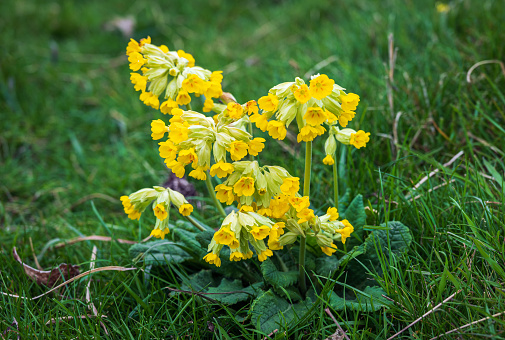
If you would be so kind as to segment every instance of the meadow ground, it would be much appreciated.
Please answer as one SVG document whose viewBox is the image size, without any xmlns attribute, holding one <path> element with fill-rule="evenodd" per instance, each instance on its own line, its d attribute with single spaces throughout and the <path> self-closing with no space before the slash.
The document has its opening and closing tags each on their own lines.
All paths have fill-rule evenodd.
<svg viewBox="0 0 505 340">
<path fill-rule="evenodd" d="M 233 93 L 241 103 L 264 95 L 275 84 L 321 71 L 362 98 L 351 127 L 372 132 L 372 140 L 365 150 L 355 150 L 341 157 L 348 169 L 341 176 L 341 189 L 364 194 L 365 202 L 378 211 L 377 222 L 400 220 L 411 228 L 414 242 L 406 255 L 391 258 L 379 283 L 395 303 L 389 309 L 367 313 L 350 310 L 333 314 L 352 339 L 388 338 L 430 311 L 424 318 L 400 334 L 399 338 L 429 339 L 462 326 L 446 338 L 505 338 L 505 265 L 504 147 L 505 143 L 505 66 L 495 63 L 475 65 L 484 60 L 505 60 L 504 1 L 450 0 L 445 8 L 432 1 L 236 1 L 169 2 L 129 1 L 57 1 L 6 0 L 0 3 L 0 212 L 0 292 L 33 297 L 48 290 L 28 279 L 12 255 L 14 245 L 26 263 L 35 266 L 30 241 L 43 269 L 53 268 L 64 261 L 88 269 L 93 245 L 98 247 L 96 266 L 131 266 L 127 243 L 88 241 L 54 249 L 55 243 L 81 236 L 98 235 L 137 241 L 149 236 L 149 220 L 139 226 L 124 215 L 118 197 L 143 187 L 162 184 L 169 176 L 150 137 L 150 121 L 159 117 L 159 112 L 142 105 L 130 83 L 125 47 L 129 38 L 113 27 L 115 18 L 133 18 L 136 23 L 132 35 L 136 39 L 150 35 L 156 43 L 191 52 L 202 67 L 224 71 L 224 89 Z M 173 269 L 168 267 L 147 279 L 141 271 L 126 272 L 108 271 L 94 274 L 89 293 L 102 318 L 90 317 L 85 297 L 88 277 L 67 285 L 69 289 L 31 301 L 0 295 L 0 331 L 5 337 L 38 338 L 107 338 L 99 321 L 103 322 L 112 338 L 168 338 L 172 336 L 199 338 L 263 338 L 251 324 L 236 317 L 233 309 L 189 295 L 151 294 L 164 286 L 177 287 Z M 286 338 L 326 338 L 335 333 L 336 326 L 321 303 L 312 313 L 286 330 Z M 281 143 L 269 139 L 268 150 L 261 154 L 262 162 L 282 165 L 295 174 L 303 169 L 303 148 L 287 139 Z M 331 168 L 322 164 L 323 140 L 315 140 L 314 151 L 313 199 L 323 207 L 331 196 Z M 196 198 L 203 202 L 195 216 L 211 226 L 221 221 L 207 198 Z M 196 183 L 197 191 L 205 193 L 204 185 Z"/>
</svg>

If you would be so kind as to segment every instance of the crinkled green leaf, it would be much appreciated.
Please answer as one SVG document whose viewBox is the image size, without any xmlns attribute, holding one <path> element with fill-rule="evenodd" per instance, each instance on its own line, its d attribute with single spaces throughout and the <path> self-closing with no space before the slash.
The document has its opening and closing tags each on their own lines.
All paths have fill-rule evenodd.
<svg viewBox="0 0 505 340">
<path fill-rule="evenodd" d="M 177 220 L 175 223 L 175 228 L 179 228 L 184 229 L 191 232 L 197 233 L 201 233 L 203 231 L 201 231 L 193 225 L 193 224 L 186 220 Z M 203 227 L 207 231 L 214 232 L 214 230 L 210 227 L 196 218 L 192 217 L 195 221 Z"/>
<path fill-rule="evenodd" d="M 340 297 L 338 294 L 332 291 L 330 296 L 329 303 L 336 311 L 342 311 L 348 309 L 355 311 L 370 312 L 376 311 L 389 304 L 390 302 L 382 296 L 386 294 L 381 288 L 377 287 L 371 287 L 367 286 L 363 292 L 355 291 L 356 299 L 349 299 Z"/>
<path fill-rule="evenodd" d="M 197 234 L 187 230 L 179 228 L 176 228 L 173 232 L 176 238 L 186 246 L 188 251 L 201 260 L 207 253 L 207 247 L 203 248 L 201 244 L 195 239 Z"/>
<path fill-rule="evenodd" d="M 366 284 L 370 285 L 370 279 L 366 268 L 372 272 L 382 275 L 382 267 L 379 257 L 380 253 L 386 255 L 386 262 L 389 262 L 388 258 L 392 254 L 400 254 L 407 250 L 413 240 L 408 227 L 402 223 L 397 221 L 387 222 L 387 230 L 375 230 L 367 237 L 364 243 L 355 249 L 363 252 L 354 259 L 350 260 L 346 268 L 349 272 L 347 276 L 348 278 L 346 283 L 357 288 L 362 287 Z M 386 222 L 380 225 L 386 229 Z M 389 237 L 390 247 L 388 241 L 388 235 Z"/>
<path fill-rule="evenodd" d="M 189 281 L 186 281 L 182 286 L 181 284 L 181 289 L 184 290 L 203 292 L 207 291 L 208 288 L 216 285 L 216 283 L 212 276 L 212 270 L 202 270 L 190 276 Z"/>
<path fill-rule="evenodd" d="M 311 299 L 309 298 L 302 302 L 294 304 L 290 304 L 287 300 L 278 296 L 269 290 L 258 297 L 253 303 L 250 310 L 251 318 L 252 323 L 260 330 L 267 335 L 276 329 L 280 330 L 289 327 L 292 323 L 304 317 L 309 311 L 313 303 Z"/>
<path fill-rule="evenodd" d="M 358 245 L 362 243 L 364 239 L 364 230 L 363 228 L 366 223 L 366 219 L 367 217 L 363 202 L 363 198 L 361 194 L 358 194 L 352 201 L 349 205 L 345 212 L 341 217 L 347 219 L 351 224 L 354 228 L 354 231 L 348 239 L 346 245 L 348 249 L 352 249 L 356 245 Z"/>
<path fill-rule="evenodd" d="M 298 278 L 298 271 L 290 271 L 286 272 L 278 270 L 276 266 L 272 260 L 269 259 L 261 263 L 261 269 L 265 280 L 272 285 L 276 287 L 287 287 L 297 282 Z"/>
<path fill-rule="evenodd" d="M 129 252 L 130 257 L 135 258 L 142 254 L 141 260 L 148 265 L 163 265 L 169 263 L 180 263 L 193 257 L 180 247 L 176 242 L 165 240 L 158 240 L 156 241 L 136 244 L 130 247 Z"/>
<path fill-rule="evenodd" d="M 346 254 L 340 258 L 334 255 L 330 256 L 323 255 L 316 259 L 316 273 L 320 275 L 329 276 L 334 271 L 338 269 L 341 265 L 354 258 L 364 253 L 364 244 L 355 247 Z"/>
<path fill-rule="evenodd" d="M 214 234 L 214 232 L 210 231 L 204 231 L 206 232 L 201 232 L 197 234 L 196 234 L 195 238 L 197 242 L 199 242 L 201 246 L 205 249 L 207 249 L 208 246 L 211 241 Z"/>
<path fill-rule="evenodd" d="M 209 295 L 209 297 L 213 299 L 221 302 L 225 304 L 233 304 L 253 298 L 257 296 L 261 291 L 260 287 L 263 286 L 263 282 L 259 282 L 245 288 L 243 286 L 240 280 L 230 280 L 226 278 L 223 278 L 219 286 L 215 287 L 210 287 L 207 291 L 207 293 L 230 293 L 228 294 L 217 294 Z"/>
</svg>

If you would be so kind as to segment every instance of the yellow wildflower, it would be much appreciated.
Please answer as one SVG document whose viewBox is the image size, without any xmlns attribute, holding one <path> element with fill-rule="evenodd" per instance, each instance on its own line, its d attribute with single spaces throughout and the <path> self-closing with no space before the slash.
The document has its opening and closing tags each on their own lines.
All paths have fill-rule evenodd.
<svg viewBox="0 0 505 340">
<path fill-rule="evenodd" d="M 198 94 L 203 93 L 204 87 L 204 80 L 199 77 L 198 75 L 194 74 L 190 74 L 182 83 L 182 89 L 188 92 L 189 93 L 196 93 Z"/>
<path fill-rule="evenodd" d="M 229 186 L 227 186 L 223 184 L 220 184 L 216 186 L 215 191 L 217 192 L 216 195 L 220 202 L 225 203 L 228 205 L 232 204 L 234 200 L 233 188 Z"/>
<path fill-rule="evenodd" d="M 264 132 L 267 130 L 268 124 L 268 118 L 264 115 L 258 114 L 260 113 L 255 113 L 250 117 L 250 121 L 253 123 L 255 123 L 257 128 Z"/>
<path fill-rule="evenodd" d="M 192 170 L 189 174 L 189 176 L 199 180 L 206 180 L 207 177 L 206 172 L 207 167 L 203 167 L 199 166 L 196 169 Z"/>
<path fill-rule="evenodd" d="M 344 224 L 344 228 L 340 229 L 338 229 L 335 231 L 341 234 L 341 242 L 345 244 L 347 238 L 350 237 L 351 234 L 354 230 L 354 228 L 347 219 L 340 221 Z"/>
<path fill-rule="evenodd" d="M 281 246 L 278 239 L 274 239 L 270 237 L 268 241 L 268 246 L 270 250 L 282 250 L 283 248 L 283 246 Z"/>
<path fill-rule="evenodd" d="M 241 159 L 247 155 L 248 147 L 249 149 L 248 144 L 242 141 L 237 140 L 230 143 L 230 148 L 229 150 L 232 160 L 237 161 Z"/>
<path fill-rule="evenodd" d="M 180 90 L 176 98 L 176 102 L 180 105 L 186 105 L 190 103 L 191 102 L 191 98 L 187 91 L 185 90 Z"/>
<path fill-rule="evenodd" d="M 340 98 L 342 102 L 341 104 L 341 108 L 345 111 L 352 111 L 356 110 L 358 104 L 360 100 L 360 99 L 359 95 L 352 93 L 348 93 L 350 94 L 340 96 Z"/>
<path fill-rule="evenodd" d="M 222 76 L 223 71 L 213 71 L 211 75 L 210 76 L 210 81 L 213 82 L 221 83 L 223 79 L 223 74 Z"/>
<path fill-rule="evenodd" d="M 262 240 L 266 238 L 269 234 L 270 233 L 270 229 L 268 226 L 264 225 L 260 226 L 256 226 L 251 229 L 250 233 L 255 239 L 256 240 Z"/>
<path fill-rule="evenodd" d="M 187 202 L 179 207 L 179 213 L 184 216 L 188 216 L 192 213 L 193 209 L 193 206 Z"/>
<path fill-rule="evenodd" d="M 136 91 L 140 91 L 145 92 L 147 83 L 147 77 L 141 75 L 137 73 L 130 73 L 131 75 L 130 79 L 133 85 L 134 84 L 135 85 L 134 88 Z"/>
<path fill-rule="evenodd" d="M 171 99 L 169 99 L 167 100 L 161 104 L 160 109 L 160 111 L 164 114 L 173 114 L 172 111 L 173 109 L 178 108 L 178 106 L 177 102 Z"/>
<path fill-rule="evenodd" d="M 195 65 L 195 61 L 194 57 L 190 54 L 182 50 L 178 50 L 177 53 L 179 57 L 187 59 L 189 63 L 188 62 L 188 67 L 194 67 Z"/>
<path fill-rule="evenodd" d="M 203 259 L 210 264 L 214 264 L 218 267 L 222 266 L 221 265 L 221 261 L 217 254 L 211 253 L 210 253 L 205 256 L 204 257 Z"/>
<path fill-rule="evenodd" d="M 157 218 L 162 221 L 167 218 L 168 214 L 164 206 L 165 205 L 159 204 L 158 203 L 154 209 L 154 213 Z"/>
<path fill-rule="evenodd" d="M 278 97 L 275 95 L 270 93 L 266 96 L 261 97 L 258 101 L 259 107 L 260 108 L 264 111 L 268 111 L 272 112 L 276 110 L 279 102 Z"/>
<path fill-rule="evenodd" d="M 283 180 L 283 184 L 280 187 L 281 190 L 283 194 L 290 196 L 295 196 L 298 192 L 300 188 L 300 184 L 299 180 L 301 180 L 297 177 L 288 177 Z"/>
<path fill-rule="evenodd" d="M 176 144 L 178 144 L 188 139 L 188 129 L 184 124 L 175 122 L 170 125 L 169 130 L 169 138 Z"/>
<path fill-rule="evenodd" d="M 233 239 L 231 243 L 228 245 L 230 249 L 235 249 L 239 247 L 240 246 L 240 242 L 235 238 L 236 239 Z"/>
<path fill-rule="evenodd" d="M 139 97 L 139 98 L 145 105 L 153 107 L 154 109 L 158 109 L 159 105 L 159 100 L 157 96 L 150 92 L 143 92 Z"/>
<path fill-rule="evenodd" d="M 230 255 L 230 261 L 239 261 L 243 259 L 243 254 L 239 252 L 232 252 Z"/>
<path fill-rule="evenodd" d="M 282 218 L 290 208 L 290 204 L 289 203 L 284 196 L 278 196 L 272 199 L 271 199 L 270 203 L 269 208 L 271 212 L 271 217 L 276 218 Z"/>
<path fill-rule="evenodd" d="M 162 138 L 167 131 L 167 127 L 163 121 L 159 119 L 151 121 L 151 129 L 152 133 L 151 135 L 153 139 L 154 140 L 158 140 Z"/>
<path fill-rule="evenodd" d="M 255 190 L 254 185 L 254 179 L 251 177 L 242 177 L 234 184 L 233 188 L 235 193 L 239 196 L 252 196 Z"/>
<path fill-rule="evenodd" d="M 198 162 L 198 157 L 196 153 L 194 148 L 189 148 L 191 149 L 181 150 L 179 153 L 179 155 L 177 159 L 178 161 L 179 162 L 183 164 L 196 163 Z"/>
<path fill-rule="evenodd" d="M 153 229 L 150 234 L 150 235 L 155 237 L 158 238 L 164 239 L 166 234 L 170 233 L 169 228 L 164 228 L 164 230 L 157 229 Z"/>
<path fill-rule="evenodd" d="M 288 200 L 290 204 L 294 207 L 297 212 L 300 212 L 310 206 L 309 196 L 304 196 L 302 197 L 289 197 Z"/>
<path fill-rule="evenodd" d="M 241 205 L 239 209 L 240 212 L 254 212 L 254 208 L 252 206 L 246 205 Z"/>
<path fill-rule="evenodd" d="M 273 121 L 268 122 L 267 130 L 268 130 L 270 136 L 275 139 L 282 140 L 286 137 L 286 135 L 287 131 L 285 126 L 285 122 L 273 120 Z"/>
<path fill-rule="evenodd" d="M 250 249 L 246 254 L 243 254 L 243 258 L 246 260 L 247 259 L 249 259 L 253 257 L 253 253 Z"/>
<path fill-rule="evenodd" d="M 219 162 L 213 165 L 210 170 L 210 175 L 212 176 L 216 176 L 220 178 L 226 177 L 234 171 L 234 167 L 233 164 L 224 162 L 223 161 L 219 161 Z"/>
<path fill-rule="evenodd" d="M 317 125 L 321 125 L 327 118 L 327 114 L 326 113 L 322 108 L 318 107 L 309 107 L 303 117 L 306 120 L 307 124 L 315 126 Z"/>
<path fill-rule="evenodd" d="M 175 160 L 171 161 L 165 161 L 166 164 L 168 168 L 172 170 L 172 171 L 178 178 L 182 178 L 184 176 L 185 172 L 185 164 L 183 163 L 181 163 Z"/>
<path fill-rule="evenodd" d="M 233 232 L 227 227 L 222 227 L 221 229 L 214 234 L 214 239 L 218 244 L 229 245 L 235 238 L 235 236 Z"/>
<path fill-rule="evenodd" d="M 355 112 L 351 111 L 343 111 L 338 119 L 339 124 L 343 127 L 345 127 L 349 124 L 347 123 L 352 120 L 355 116 Z"/>
<path fill-rule="evenodd" d="M 227 108 L 228 116 L 233 119 L 237 120 L 241 118 L 243 114 L 243 109 L 241 105 L 235 102 L 230 102 L 227 104 Z"/>
<path fill-rule="evenodd" d="M 269 257 L 273 256 L 273 252 L 269 249 L 266 249 L 268 250 L 262 251 L 259 255 L 258 253 L 258 258 L 260 262 L 266 261 L 265 260 Z"/>
<path fill-rule="evenodd" d="M 203 112 L 210 112 L 213 108 L 214 107 L 214 103 L 212 99 L 207 97 L 204 103 Z"/>
<path fill-rule="evenodd" d="M 285 223 L 283 222 L 276 222 L 272 227 L 269 235 L 270 239 L 277 239 L 282 235 L 284 234 Z"/>
<path fill-rule="evenodd" d="M 315 78 L 310 81 L 310 88 L 311 94 L 315 99 L 320 100 L 331 94 L 333 89 L 333 85 L 335 84 L 334 80 L 328 78 L 326 75 L 322 74 Z"/>
<path fill-rule="evenodd" d="M 302 104 L 304 104 L 311 99 L 311 93 L 307 85 L 306 84 L 302 84 L 301 86 L 296 89 L 293 93 L 296 100 Z"/>
<path fill-rule="evenodd" d="M 245 104 L 245 108 L 246 112 L 249 116 L 252 114 L 258 114 L 259 111 L 257 103 L 255 100 L 250 100 Z"/>
<path fill-rule="evenodd" d="M 337 208 L 333 207 L 329 207 L 326 214 L 330 216 L 329 221 L 334 221 L 338 219 L 339 215 Z"/>
<path fill-rule="evenodd" d="M 323 163 L 326 165 L 332 165 L 334 164 L 334 160 L 332 156 L 330 155 L 325 155 L 327 156 L 323 159 Z"/>
<path fill-rule="evenodd" d="M 322 252 L 329 256 L 333 256 L 332 255 L 335 251 L 336 253 L 337 247 L 335 244 L 331 243 L 331 247 L 321 247 Z"/>
<path fill-rule="evenodd" d="M 133 71 L 138 71 L 147 61 L 140 53 L 136 52 L 133 52 L 129 54 L 128 60 L 130 63 L 130 69 Z"/>
<path fill-rule="evenodd" d="M 256 156 L 264 149 L 264 145 L 265 139 L 263 138 L 254 138 L 253 140 L 249 141 L 248 146 L 250 156 L 251 155 Z"/>
<path fill-rule="evenodd" d="M 205 92 L 205 96 L 208 98 L 219 98 L 222 94 L 223 93 L 222 88 L 220 82 L 212 81 L 208 84 L 209 86 Z"/>
<path fill-rule="evenodd" d="M 297 217 L 299 218 L 298 223 L 299 224 L 312 220 L 315 216 L 313 210 L 311 209 L 304 209 L 297 213 Z"/>
<path fill-rule="evenodd" d="M 370 138 L 369 139 L 370 133 L 366 133 L 362 130 L 358 130 L 355 134 L 351 134 L 350 139 L 350 144 L 354 146 L 358 149 L 362 147 L 366 147 L 366 143 L 369 142 Z"/>
<path fill-rule="evenodd" d="M 131 38 L 130 41 L 127 46 L 126 51 L 126 55 L 129 55 L 135 52 L 137 53 L 141 52 L 141 49 L 139 43 L 135 40 Z"/>
<path fill-rule="evenodd" d="M 175 160 L 177 153 L 177 147 L 175 146 L 171 140 L 166 140 L 168 141 L 158 143 L 158 145 L 160 145 L 159 149 L 159 153 L 160 157 L 168 160 L 171 161 Z"/>
</svg>

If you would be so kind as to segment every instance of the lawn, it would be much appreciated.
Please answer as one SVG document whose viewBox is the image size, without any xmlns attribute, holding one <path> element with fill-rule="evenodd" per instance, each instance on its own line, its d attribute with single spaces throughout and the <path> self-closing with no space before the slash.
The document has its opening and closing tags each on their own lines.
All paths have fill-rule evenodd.
<svg viewBox="0 0 505 340">
<path fill-rule="evenodd" d="M 161 117 L 159 112 L 142 104 L 132 86 L 125 49 L 130 37 L 137 39 L 150 35 L 154 43 L 191 52 L 200 67 L 224 71 L 223 89 L 233 93 L 240 103 L 263 96 L 276 84 L 322 72 L 362 98 L 350 127 L 371 132 L 371 142 L 362 150 L 340 148 L 339 162 L 346 165 L 340 173 L 340 190 L 354 196 L 361 193 L 377 224 L 399 220 L 410 228 L 413 241 L 406 254 L 382 258 L 380 272 L 370 273 L 393 303 L 377 311 L 347 310 L 330 312 L 351 339 L 386 339 L 400 332 L 398 339 L 429 339 L 457 329 L 441 338 L 505 338 L 505 187 L 505 31 L 502 26 L 505 1 L 449 1 L 445 7 L 433 1 L 287 1 L 115 1 L 58 1 L 9 0 L 0 2 L 0 41 L 4 51 L 0 57 L 0 293 L 0 332 L 7 338 L 69 339 L 76 338 L 264 338 L 247 316 L 248 304 L 230 307 L 195 295 L 169 293 L 168 288 L 181 289 L 181 277 L 192 270 L 178 265 L 147 267 L 133 260 L 128 251 L 130 244 L 92 240 L 62 246 L 63 241 L 92 234 L 138 242 L 149 236 L 153 220 L 130 221 L 124 214 L 119 197 L 141 188 L 166 183 L 169 174 L 150 135 L 150 121 Z M 29 279 L 12 254 L 13 246 L 26 264 L 50 270 L 63 263 L 81 266 L 81 273 L 89 269 L 94 245 L 97 249 L 95 267 L 116 266 L 142 268 L 129 271 L 103 271 L 74 281 L 58 291 L 34 300 L 28 299 L 44 293 L 49 289 Z M 295 339 L 330 339 L 338 327 L 326 312 L 329 303 L 322 298 L 308 314 L 271 337 Z M 283 166 L 293 174 L 304 171 L 303 146 L 286 138 L 283 142 L 270 139 L 260 157 L 263 163 Z M 316 139 L 313 146 L 312 202 L 324 208 L 332 205 L 331 167 L 324 165 L 324 139 Z M 194 216 L 214 229 L 222 223 L 201 182 L 189 178 L 197 190 Z M 134 25 L 130 34 L 115 28 L 118 18 Z M 89 294 L 101 317 L 94 317 L 85 294 L 89 281 Z M 344 268 L 333 278 L 342 281 L 347 272 Z"/>
</svg>

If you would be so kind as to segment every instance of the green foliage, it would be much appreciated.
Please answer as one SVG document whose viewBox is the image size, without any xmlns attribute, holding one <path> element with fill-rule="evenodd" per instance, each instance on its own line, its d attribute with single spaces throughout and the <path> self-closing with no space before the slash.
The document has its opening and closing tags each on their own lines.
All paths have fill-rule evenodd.
<svg viewBox="0 0 505 340">
<path fill-rule="evenodd" d="M 346 246 L 350 249 L 356 245 L 361 244 L 364 239 L 364 226 L 366 223 L 366 217 L 367 219 L 365 208 L 364 210 L 363 198 L 361 194 L 359 194 L 353 199 L 343 214 L 342 218 L 344 218 L 348 220 L 354 228 L 354 232 L 350 235 L 352 236 L 345 242 L 347 242 Z"/>
<path fill-rule="evenodd" d="M 334 310 L 339 311 L 343 311 L 348 309 L 353 310 L 364 312 L 371 312 L 376 311 L 382 308 L 390 305 L 390 301 L 384 298 L 385 292 L 381 288 L 377 287 L 369 287 L 367 286 L 362 292 L 358 290 L 353 290 L 356 296 L 356 299 L 351 299 L 340 297 L 336 292 L 332 291 L 330 296 L 329 303 Z"/>
<path fill-rule="evenodd" d="M 270 290 L 269 290 L 258 297 L 253 303 L 250 309 L 251 321 L 254 325 L 266 335 L 272 332 L 276 329 L 283 329 L 289 326 L 292 322 L 298 321 L 309 312 L 313 302 L 309 297 L 304 301 L 294 304 L 292 304 L 285 299 L 278 296 Z"/>
<path fill-rule="evenodd" d="M 180 244 L 167 240 L 158 240 L 153 242 L 140 243 L 133 245 L 129 250 L 130 257 L 136 259 L 143 261 L 147 265 L 160 265 L 174 263 L 181 263 L 193 257 L 183 249 Z"/>
<path fill-rule="evenodd" d="M 291 285 L 292 285 L 298 281 L 298 271 L 279 271 L 276 266 L 272 260 L 268 259 L 261 264 L 261 270 L 264 278 L 267 282 L 275 287 L 281 287 L 286 288 Z"/>
</svg>

